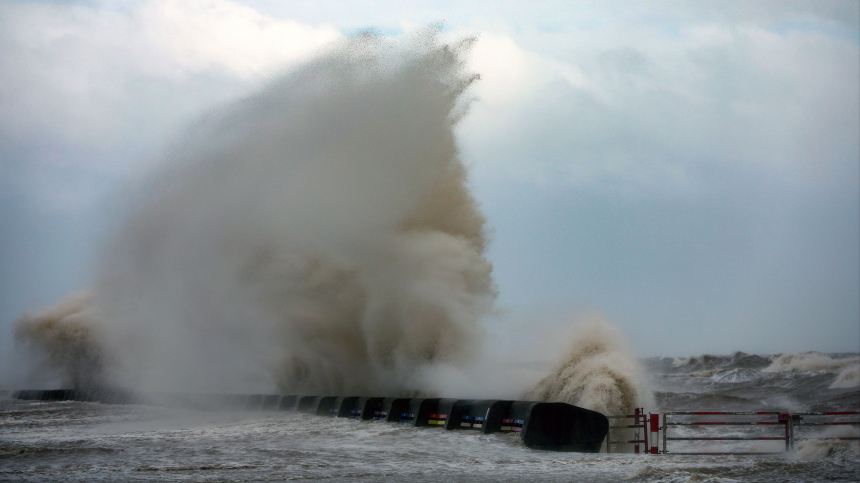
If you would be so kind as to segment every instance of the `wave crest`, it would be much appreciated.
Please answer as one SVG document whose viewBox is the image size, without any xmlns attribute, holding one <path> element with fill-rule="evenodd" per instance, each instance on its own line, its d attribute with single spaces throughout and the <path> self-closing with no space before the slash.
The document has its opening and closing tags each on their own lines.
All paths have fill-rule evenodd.
<svg viewBox="0 0 860 483">
<path fill-rule="evenodd" d="M 565 402 L 610 415 L 631 415 L 636 407 L 654 407 L 650 391 L 645 388 L 645 380 L 638 363 L 626 343 L 621 333 L 600 318 L 595 318 L 575 329 L 566 357 L 554 372 L 540 381 L 524 395 L 526 399 Z"/>
<path fill-rule="evenodd" d="M 762 371 L 767 372 L 800 371 L 808 372 L 819 371 L 837 372 L 850 367 L 860 364 L 860 357 L 855 357 L 835 358 L 828 355 L 816 352 L 810 352 L 799 354 L 783 354 L 770 356 L 771 364 Z"/>
</svg>

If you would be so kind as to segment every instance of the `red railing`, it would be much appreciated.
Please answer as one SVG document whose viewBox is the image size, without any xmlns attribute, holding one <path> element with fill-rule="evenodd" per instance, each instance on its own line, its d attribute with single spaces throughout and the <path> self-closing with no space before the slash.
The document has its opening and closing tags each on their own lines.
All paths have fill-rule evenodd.
<svg viewBox="0 0 860 483">
<path fill-rule="evenodd" d="M 784 441 L 786 450 L 790 449 L 790 430 L 789 423 L 790 419 L 788 414 L 775 411 L 736 412 L 726 411 L 676 411 L 664 413 L 663 440 L 663 454 L 669 454 L 668 447 L 668 441 Z M 784 431 L 781 436 L 769 435 L 721 436 L 669 436 L 669 426 L 782 426 Z M 674 416 L 718 416 L 747 417 L 752 416 L 766 419 L 751 421 L 674 421 L 669 418 Z M 772 454 L 777 452 L 671 452 L 675 454 Z"/>
<path fill-rule="evenodd" d="M 632 415 L 610 416 L 610 433 L 606 439 L 606 452 L 612 452 L 613 447 L 632 444 L 634 453 L 639 453 L 643 446 L 645 453 L 686 455 L 723 454 L 757 455 L 782 453 L 782 451 L 761 452 L 745 451 L 720 451 L 670 452 L 668 446 L 670 441 L 783 441 L 787 450 L 794 448 L 795 442 L 810 439 L 851 441 L 860 440 L 857 436 L 822 435 L 799 437 L 795 436 L 795 429 L 810 427 L 860 426 L 860 421 L 846 417 L 860 414 L 858 411 L 787 413 L 776 411 L 673 411 L 664 413 L 661 427 L 660 415 L 655 413 L 646 413 L 641 408 L 637 408 Z M 697 434 L 673 435 L 670 427 L 698 427 L 709 432 L 716 431 L 721 427 L 745 426 L 751 429 L 742 435 Z M 625 430 L 632 429 L 636 430 L 632 439 L 611 440 L 612 430 Z M 778 434 L 756 433 L 751 430 L 755 427 L 782 429 Z M 662 451 L 659 450 L 660 431 L 662 431 Z M 712 420 L 713 416 L 727 416 L 721 420 Z M 625 420 L 633 424 L 617 424 L 616 422 Z M 694 416 L 701 416 L 704 418 L 690 418 Z"/>
<path fill-rule="evenodd" d="M 640 444 L 645 451 L 653 454 L 657 454 L 657 433 L 659 429 L 659 414 L 646 414 L 642 408 L 636 408 L 633 415 L 613 416 L 608 416 L 611 422 L 617 420 L 632 420 L 633 424 L 628 424 L 616 425 L 610 424 L 610 431 L 607 435 L 606 440 L 606 452 L 610 454 L 612 446 L 633 444 L 634 453 L 640 453 Z M 628 439 L 612 441 L 611 438 L 613 429 L 637 429 L 634 433 L 634 439 Z"/>
</svg>

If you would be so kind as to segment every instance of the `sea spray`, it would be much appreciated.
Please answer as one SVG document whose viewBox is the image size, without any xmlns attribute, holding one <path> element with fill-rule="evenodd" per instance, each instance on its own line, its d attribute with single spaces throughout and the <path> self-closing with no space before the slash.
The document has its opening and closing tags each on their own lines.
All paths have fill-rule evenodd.
<svg viewBox="0 0 860 483">
<path fill-rule="evenodd" d="M 495 296 L 491 265 L 484 255 L 487 244 L 485 220 L 468 189 L 466 168 L 460 160 L 453 129 L 470 102 L 463 94 L 476 77 L 465 71 L 463 59 L 470 42 L 440 46 L 432 32 L 423 31 L 396 43 L 369 34 L 352 37 L 253 95 L 202 119 L 169 156 L 169 167 L 140 189 L 133 211 L 107 251 L 93 298 L 72 318 L 61 318 L 70 330 L 84 329 L 96 355 L 89 379 L 75 378 L 77 385 L 114 385 L 148 391 L 242 392 L 276 390 L 293 393 L 390 395 L 441 392 L 456 379 L 474 390 L 469 397 L 487 397 L 493 388 L 481 390 L 473 381 L 485 378 L 460 370 L 474 361 L 485 337 L 481 321 L 492 313 Z M 624 414 L 647 403 L 648 394 L 639 387 L 636 364 L 616 332 L 599 323 L 580 329 L 568 360 L 534 389 L 531 398 L 565 401 L 609 414 Z M 55 355 L 55 366 L 70 371 L 69 350 L 52 343 L 25 318 L 21 334 Z M 538 375 L 518 387 L 533 384 Z"/>
<path fill-rule="evenodd" d="M 831 389 L 847 388 L 860 387 L 860 364 L 854 364 L 843 369 L 834 381 L 829 387 Z"/>
<path fill-rule="evenodd" d="M 485 220 L 467 186 L 467 171 L 459 157 L 453 128 L 470 101 L 462 95 L 476 77 L 464 71 L 464 55 L 471 41 L 441 46 L 434 31 L 424 30 L 395 42 L 365 33 L 346 40 L 257 93 L 203 119 L 171 155 L 170 166 L 143 189 L 137 206 L 107 253 L 93 303 L 99 314 L 86 331 L 97 332 L 98 347 L 111 363 L 112 383 L 147 390 L 198 391 L 242 391 L 274 386 L 287 392 L 345 394 L 398 394 L 422 389 L 417 376 L 436 364 L 464 365 L 483 338 L 479 320 L 492 311 L 495 295 L 491 265 L 484 255 L 486 244 Z M 25 319 L 20 332 L 62 358 L 69 352 L 50 343 Z"/>
<path fill-rule="evenodd" d="M 860 441 L 848 439 L 860 437 L 860 428 L 846 425 L 826 428 L 807 434 L 802 438 L 795 436 L 797 438 L 791 458 L 798 460 L 819 460 L 839 454 L 853 453 L 855 459 L 860 453 Z"/>
<path fill-rule="evenodd" d="M 90 292 L 72 292 L 58 303 L 35 314 L 28 312 L 21 315 L 14 325 L 14 335 L 22 352 L 27 353 L 29 358 L 36 361 L 35 369 L 44 372 L 53 372 L 62 378 L 58 383 L 63 387 L 86 387 L 96 389 L 101 385 L 105 378 L 106 355 L 94 326 L 91 301 L 93 296 Z"/>
<path fill-rule="evenodd" d="M 525 397 L 530 399 L 565 402 L 600 412 L 607 415 L 630 415 L 636 407 L 654 408 L 651 393 L 645 387 L 645 379 L 640 366 L 624 339 L 622 333 L 599 316 L 591 316 L 588 320 L 575 326 L 568 348 L 556 370 L 527 391 Z"/>
</svg>

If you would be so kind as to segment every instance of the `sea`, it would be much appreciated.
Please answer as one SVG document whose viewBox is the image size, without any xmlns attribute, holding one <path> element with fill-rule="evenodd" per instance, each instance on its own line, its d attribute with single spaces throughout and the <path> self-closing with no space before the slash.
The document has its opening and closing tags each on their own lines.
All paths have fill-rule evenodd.
<svg viewBox="0 0 860 483">
<path fill-rule="evenodd" d="M 807 482 L 860 481 L 860 441 L 828 438 L 857 438 L 859 426 L 850 424 L 795 427 L 795 447 L 786 451 L 783 440 L 668 440 L 665 454 L 632 453 L 632 445 L 618 445 L 611 453 L 587 454 L 532 450 L 523 445 L 516 433 L 482 434 L 476 431 L 455 431 L 382 422 L 323 417 L 286 411 L 237 411 L 141 404 L 24 401 L 13 399 L 8 391 L 0 402 L 0 481 L 67 482 L 162 481 L 202 482 L 233 481 L 433 481 L 492 482 L 501 481 Z M 860 354 L 818 354 L 756 355 L 737 352 L 730 355 L 706 355 L 684 358 L 652 358 L 640 360 L 650 381 L 657 407 L 645 411 L 660 413 L 685 411 L 784 412 L 795 413 L 860 411 Z M 781 425 L 715 425 L 671 425 L 669 437 L 710 438 L 778 437 L 784 433 Z M 775 415 L 670 415 L 673 422 L 772 421 Z M 856 415 L 801 416 L 803 422 L 857 422 Z M 683 452 L 734 453 L 687 455 Z"/>
</svg>

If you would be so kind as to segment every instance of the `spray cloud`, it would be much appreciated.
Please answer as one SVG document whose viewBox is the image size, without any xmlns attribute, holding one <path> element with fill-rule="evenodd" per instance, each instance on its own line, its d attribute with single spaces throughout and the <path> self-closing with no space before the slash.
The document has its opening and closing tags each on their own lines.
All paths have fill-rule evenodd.
<svg viewBox="0 0 860 483">
<path fill-rule="evenodd" d="M 90 323 L 92 316 L 89 311 L 92 294 L 87 292 L 75 292 L 70 294 L 57 304 L 34 314 L 28 312 L 19 317 L 15 324 L 14 334 L 17 341 L 28 351 L 31 358 L 40 362 L 36 368 L 40 369 L 45 367 L 57 371 L 63 378 L 61 384 L 65 387 L 80 387 L 99 388 L 104 377 L 105 354 Z M 45 354 L 48 358 L 39 358 Z"/>
<path fill-rule="evenodd" d="M 151 182 L 106 257 L 89 316 L 76 321 L 80 333 L 97 334 L 99 350 L 111 356 L 94 359 L 96 367 L 110 359 L 110 366 L 89 369 L 116 384 L 149 390 L 240 391 L 275 385 L 282 391 L 317 393 L 394 393 L 421 390 L 421 372 L 437 363 L 464 364 L 481 338 L 480 319 L 492 310 L 495 293 L 486 248 L 485 219 L 467 188 L 467 171 L 459 157 L 453 128 L 469 104 L 462 94 L 476 77 L 465 72 L 463 56 L 471 41 L 441 46 L 434 31 L 424 30 L 396 43 L 369 34 L 350 38 L 253 95 L 204 120 L 171 156 L 171 166 Z M 23 319 L 18 332 L 63 359 L 69 350 L 48 343 L 50 327 L 37 321 Z"/>
<path fill-rule="evenodd" d="M 117 385 L 140 390 L 230 392 L 277 390 L 291 393 L 393 395 L 433 390 L 439 377 L 467 364 L 478 351 L 483 335 L 480 321 L 492 312 L 495 295 L 491 265 L 484 255 L 487 243 L 485 219 L 467 188 L 467 171 L 459 157 L 453 129 L 469 104 L 463 93 L 476 78 L 465 71 L 463 58 L 470 41 L 442 46 L 427 29 L 397 43 L 366 34 L 350 38 L 253 95 L 202 121 L 170 156 L 171 166 L 151 181 L 105 257 L 102 276 L 91 297 L 73 296 L 40 314 L 21 317 L 17 335 L 49 353 L 52 366 L 62 368 L 77 386 Z M 525 398 L 567 402 L 609 414 L 626 414 L 644 402 L 637 367 L 618 334 L 600 324 L 581 329 L 564 364 L 530 391 Z"/>
</svg>

